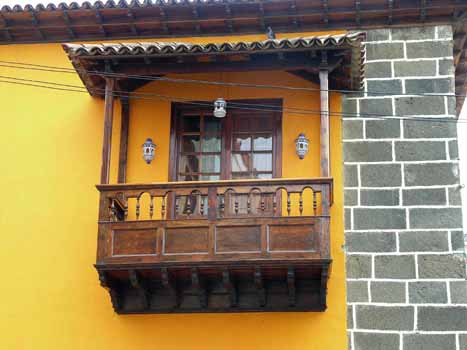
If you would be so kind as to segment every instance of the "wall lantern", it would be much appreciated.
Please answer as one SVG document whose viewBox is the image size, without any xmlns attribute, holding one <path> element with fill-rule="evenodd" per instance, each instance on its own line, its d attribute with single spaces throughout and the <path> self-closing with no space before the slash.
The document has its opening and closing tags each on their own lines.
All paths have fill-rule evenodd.
<svg viewBox="0 0 467 350">
<path fill-rule="evenodd" d="M 151 138 L 147 138 L 147 139 L 145 142 L 142 146 L 143 153 L 143 157 L 147 164 L 150 164 L 154 158 L 155 154 L 156 145 L 153 142 Z"/>
<path fill-rule="evenodd" d="M 298 137 L 295 142 L 296 146 L 296 152 L 298 156 L 300 159 L 304 159 L 305 155 L 308 153 L 309 149 L 309 141 L 303 133 L 300 133 Z"/>
<path fill-rule="evenodd" d="M 225 117 L 227 112 L 226 111 L 227 102 L 223 99 L 222 98 L 218 98 L 214 103 L 214 116 L 218 118 L 223 118 Z"/>
</svg>

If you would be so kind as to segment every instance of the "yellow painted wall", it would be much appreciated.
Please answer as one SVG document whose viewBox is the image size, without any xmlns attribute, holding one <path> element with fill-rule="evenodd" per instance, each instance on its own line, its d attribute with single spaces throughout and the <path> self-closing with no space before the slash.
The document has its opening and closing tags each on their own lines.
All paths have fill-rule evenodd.
<svg viewBox="0 0 467 350">
<path fill-rule="evenodd" d="M 72 93 L 8 84 L 0 82 L 1 127 L 0 132 L 1 165 L 0 186 L 3 202 L 0 208 L 0 265 L 2 269 L 0 331 L 0 349 L 289 349 L 346 349 L 346 316 L 343 241 L 343 215 L 341 129 L 340 118 L 331 117 L 332 174 L 335 181 L 335 203 L 331 210 L 332 254 L 334 261 L 328 289 L 328 310 L 323 313 L 280 313 L 161 315 L 119 316 L 113 313 L 107 292 L 100 287 L 94 267 L 97 235 L 98 192 L 93 186 L 99 181 L 103 120 L 103 102 L 84 93 Z M 132 104 L 129 143 L 128 182 L 167 181 L 167 175 L 170 106 L 167 102 L 135 100 Z M 319 175 L 319 115 L 297 115 L 285 112 L 283 116 L 283 177 L 315 177 Z M 177 86 L 155 81 L 138 91 L 201 100 L 251 98 L 284 98 L 284 106 L 320 110 L 317 92 L 290 92 L 271 90 Z M 72 67 L 59 44 L 0 46 L 0 60 L 24 62 L 64 67 Z M 317 87 L 286 73 L 260 72 L 253 74 L 222 74 L 194 75 L 189 77 L 216 80 L 310 87 Z M 0 75 L 81 85 L 78 75 L 22 70 L 0 67 Z M 301 162 L 295 154 L 294 141 L 300 132 L 305 132 L 311 141 L 311 153 Z M 158 146 L 155 161 L 148 167 L 141 158 L 141 145 L 147 137 L 153 137 Z M 117 105 L 114 127 L 113 155 L 117 155 L 120 119 Z M 237 38 L 199 38 L 199 42 L 258 39 L 259 35 Z M 331 111 L 340 111 L 340 96 L 332 95 Z M 112 180 L 116 180 L 117 158 L 112 157 Z"/>
</svg>

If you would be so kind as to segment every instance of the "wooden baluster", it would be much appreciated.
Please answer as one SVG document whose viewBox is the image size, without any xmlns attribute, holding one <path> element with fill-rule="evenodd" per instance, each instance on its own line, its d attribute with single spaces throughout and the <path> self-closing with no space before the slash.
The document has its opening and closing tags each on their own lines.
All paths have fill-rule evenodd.
<svg viewBox="0 0 467 350">
<path fill-rule="evenodd" d="M 179 196 L 175 196 L 175 217 L 179 216 L 178 215 L 179 209 L 179 198 L 180 200 Z"/>
<path fill-rule="evenodd" d="M 291 193 L 287 192 L 287 212 L 289 217 L 291 214 L 291 199 L 290 194 Z"/>
<path fill-rule="evenodd" d="M 315 191 L 313 191 L 313 208 L 314 216 L 317 216 L 317 196 Z"/>
<path fill-rule="evenodd" d="M 125 202 L 124 209 L 124 221 L 127 221 L 128 215 L 128 206 L 127 202 Z"/>
<path fill-rule="evenodd" d="M 273 213 L 274 217 L 276 215 L 277 207 L 277 197 L 276 199 L 277 193 L 274 193 L 273 198 Z"/>
<path fill-rule="evenodd" d="M 154 198 L 151 194 L 150 201 L 150 208 L 149 213 L 151 221 L 153 219 L 154 209 Z"/>
<path fill-rule="evenodd" d="M 136 208 L 136 220 L 139 220 L 140 214 L 140 197 L 137 197 Z"/>
<path fill-rule="evenodd" d="M 235 195 L 234 210 L 236 215 L 238 215 L 239 209 L 238 196 L 238 194 L 237 193 L 233 194 Z"/>
<path fill-rule="evenodd" d="M 161 219 L 165 219 L 166 215 L 166 196 L 164 196 L 162 197 L 161 214 Z"/>
<path fill-rule="evenodd" d="M 220 195 L 220 199 L 219 203 L 220 201 L 219 207 L 220 205 L 220 215 L 222 218 L 225 214 L 225 195 Z"/>
<path fill-rule="evenodd" d="M 251 212 L 251 193 L 248 194 L 247 203 L 247 214 L 250 214 Z"/>
<path fill-rule="evenodd" d="M 265 208 L 264 194 L 262 193 L 260 194 L 261 198 L 261 202 L 260 207 L 263 214 L 264 214 Z"/>
<path fill-rule="evenodd" d="M 110 214 L 110 220 L 113 221 L 117 221 L 116 208 L 115 204 L 115 200 L 113 200 L 111 201 Z"/>
<path fill-rule="evenodd" d="M 189 196 L 186 196 L 186 210 L 188 217 L 192 214 L 192 208 L 191 197 L 192 199 L 191 195 L 187 195 Z"/>
<path fill-rule="evenodd" d="M 300 216 L 304 215 L 303 214 L 303 192 L 304 191 L 300 192 L 299 197 L 299 208 Z"/>
<path fill-rule="evenodd" d="M 204 210 L 204 205 L 205 207 L 204 201 L 204 197 L 200 194 L 198 195 L 200 202 L 200 215 L 203 216 L 205 215 Z"/>
</svg>

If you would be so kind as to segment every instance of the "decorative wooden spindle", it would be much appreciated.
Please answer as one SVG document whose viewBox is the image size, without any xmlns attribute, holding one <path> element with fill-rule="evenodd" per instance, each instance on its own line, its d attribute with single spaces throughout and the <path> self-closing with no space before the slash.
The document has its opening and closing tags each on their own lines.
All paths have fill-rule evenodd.
<svg viewBox="0 0 467 350">
<path fill-rule="evenodd" d="M 238 215 L 239 209 L 238 195 L 237 194 L 233 195 L 235 196 L 234 209 L 236 215 Z"/>
<path fill-rule="evenodd" d="M 251 193 L 248 194 L 247 203 L 247 213 L 250 214 L 251 212 Z"/>
<path fill-rule="evenodd" d="M 176 196 L 175 201 L 175 216 L 178 216 L 179 208 L 179 198 L 180 197 Z"/>
<path fill-rule="evenodd" d="M 186 211 L 188 216 L 190 216 L 192 213 L 192 205 L 191 201 L 192 199 L 191 195 L 190 195 L 186 197 Z"/>
<path fill-rule="evenodd" d="M 162 197 L 161 212 L 161 219 L 165 219 L 166 213 L 166 196 L 164 196 Z"/>
<path fill-rule="evenodd" d="M 113 200 L 111 201 L 110 212 L 110 220 L 115 222 L 116 220 L 117 222 L 117 215 L 115 203 L 115 200 Z"/>
<path fill-rule="evenodd" d="M 314 216 L 317 216 L 317 196 L 315 191 L 313 191 L 313 208 Z"/>
<path fill-rule="evenodd" d="M 262 193 L 260 196 L 261 200 L 260 204 L 260 208 L 262 212 L 263 214 L 265 210 L 265 203 L 264 196 Z"/>
<path fill-rule="evenodd" d="M 125 200 L 124 209 L 124 221 L 127 221 L 128 215 L 128 205 L 126 201 Z"/>
<path fill-rule="evenodd" d="M 219 198 L 220 198 L 219 203 L 220 216 L 223 217 L 225 214 L 225 197 L 224 195 L 220 195 Z"/>
<path fill-rule="evenodd" d="M 154 198 L 152 195 L 150 198 L 150 208 L 149 213 L 151 221 L 153 219 L 154 209 Z"/>
<path fill-rule="evenodd" d="M 291 214 L 291 199 L 290 194 L 291 193 L 287 192 L 287 212 L 289 217 Z"/>
<path fill-rule="evenodd" d="M 299 208 L 300 216 L 304 215 L 303 214 L 303 192 L 304 191 L 300 192 L 299 197 Z"/>
<path fill-rule="evenodd" d="M 136 220 L 139 220 L 140 214 L 140 197 L 138 197 L 136 203 Z"/>
<path fill-rule="evenodd" d="M 204 197 L 201 195 L 199 195 L 200 205 L 200 215 L 203 216 L 205 215 L 204 209 L 205 209 Z"/>
<path fill-rule="evenodd" d="M 274 194 L 273 197 L 273 215 L 276 215 L 277 207 L 277 201 L 276 194 Z"/>
</svg>

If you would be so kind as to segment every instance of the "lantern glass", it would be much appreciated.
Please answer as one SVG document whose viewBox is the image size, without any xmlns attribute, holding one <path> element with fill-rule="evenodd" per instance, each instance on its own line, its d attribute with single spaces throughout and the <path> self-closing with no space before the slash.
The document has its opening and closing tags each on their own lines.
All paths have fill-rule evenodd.
<svg viewBox="0 0 467 350">
<path fill-rule="evenodd" d="M 306 137 L 305 134 L 301 133 L 298 137 L 295 142 L 296 144 L 296 152 L 298 156 L 300 159 L 304 159 L 309 150 L 309 141 Z"/>
<path fill-rule="evenodd" d="M 213 113 L 215 117 L 220 118 L 224 118 L 226 115 L 226 108 L 227 104 L 225 100 L 221 98 L 218 98 L 214 103 L 214 111 Z"/>
<path fill-rule="evenodd" d="M 143 155 L 143 159 L 145 160 L 147 164 L 150 164 L 154 158 L 155 154 L 156 145 L 153 142 L 151 138 L 148 138 L 142 146 Z"/>
</svg>

